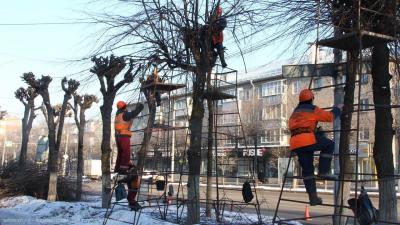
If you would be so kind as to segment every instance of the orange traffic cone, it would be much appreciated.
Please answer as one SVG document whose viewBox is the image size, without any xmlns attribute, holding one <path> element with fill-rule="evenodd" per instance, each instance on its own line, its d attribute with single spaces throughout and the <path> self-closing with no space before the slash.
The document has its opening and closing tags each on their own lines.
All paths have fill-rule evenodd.
<svg viewBox="0 0 400 225">
<path fill-rule="evenodd" d="M 304 216 L 306 221 L 312 220 L 310 218 L 309 206 L 307 205 L 306 204 L 305 209 Z"/>
</svg>

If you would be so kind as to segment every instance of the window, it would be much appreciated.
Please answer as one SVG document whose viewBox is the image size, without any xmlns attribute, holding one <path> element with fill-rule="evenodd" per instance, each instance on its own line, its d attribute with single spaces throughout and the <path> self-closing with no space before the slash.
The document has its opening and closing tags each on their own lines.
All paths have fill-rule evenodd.
<svg viewBox="0 0 400 225">
<path fill-rule="evenodd" d="M 266 105 L 274 105 L 281 104 L 283 100 L 283 97 L 280 95 L 276 95 L 272 96 L 269 96 L 264 98 L 264 101 Z"/>
<path fill-rule="evenodd" d="M 278 106 L 273 106 L 264 108 L 263 118 L 264 120 L 273 119 L 280 119 L 282 115 L 281 105 L 276 105 Z"/>
<path fill-rule="evenodd" d="M 246 89 L 239 91 L 239 99 L 243 101 L 248 101 L 250 98 L 250 91 L 249 89 Z"/>
<path fill-rule="evenodd" d="M 359 140 L 362 141 L 368 141 L 369 139 L 369 128 L 367 127 L 362 127 L 364 128 L 360 128 L 359 133 Z"/>
<path fill-rule="evenodd" d="M 366 97 L 366 99 L 361 99 L 360 102 L 360 109 L 363 110 L 368 110 L 369 108 L 369 101 Z"/>
<path fill-rule="evenodd" d="M 262 95 L 263 97 L 268 96 L 282 94 L 284 93 L 284 86 L 283 81 L 271 81 L 273 82 L 269 82 L 262 85 Z"/>
<path fill-rule="evenodd" d="M 360 81 L 362 85 L 363 84 L 367 84 L 369 79 L 369 78 L 368 74 L 362 74 L 361 77 Z"/>
<path fill-rule="evenodd" d="M 236 94 L 235 89 L 232 89 L 224 91 L 224 93 L 231 95 L 236 96 Z M 233 99 L 226 99 L 222 101 L 226 102 L 230 102 L 235 100 Z"/>
<path fill-rule="evenodd" d="M 280 141 L 280 130 L 278 129 L 274 129 L 272 130 L 268 130 L 264 131 L 264 135 L 262 136 L 261 137 L 261 143 L 279 143 Z"/>
<path fill-rule="evenodd" d="M 256 88 L 256 92 L 259 99 L 263 97 L 262 92 L 262 86 L 257 86 Z"/>
<path fill-rule="evenodd" d="M 257 118 L 260 122 L 263 118 L 263 114 L 264 110 L 263 109 L 259 109 L 261 110 L 258 110 L 258 118 Z"/>
<path fill-rule="evenodd" d="M 175 103 L 175 108 L 176 110 L 183 109 L 184 109 L 186 105 L 186 100 L 184 99 L 180 99 L 182 100 L 177 100 Z"/>
<path fill-rule="evenodd" d="M 300 91 L 300 81 L 298 80 L 293 82 L 293 86 L 292 93 L 294 94 L 298 94 Z"/>
<path fill-rule="evenodd" d="M 323 83 L 321 78 L 315 78 L 313 81 L 313 88 L 321 88 L 322 87 L 322 83 Z"/>
</svg>

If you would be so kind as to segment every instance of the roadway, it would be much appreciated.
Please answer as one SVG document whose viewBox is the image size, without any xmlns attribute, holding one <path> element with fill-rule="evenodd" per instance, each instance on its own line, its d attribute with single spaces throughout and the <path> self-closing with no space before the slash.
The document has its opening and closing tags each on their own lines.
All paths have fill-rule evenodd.
<svg viewBox="0 0 400 225">
<path fill-rule="evenodd" d="M 263 190 L 257 189 L 258 197 L 261 204 L 261 210 L 262 216 L 269 217 L 273 217 L 278 200 L 280 192 L 275 190 Z M 303 218 L 306 204 L 302 203 L 297 203 L 285 201 L 281 201 L 278 216 L 281 218 L 289 219 L 294 218 Z M 328 206 L 309 206 L 310 217 L 314 216 L 329 215 L 333 214 L 333 208 Z M 84 190 L 86 194 L 93 195 L 101 195 L 101 181 L 92 181 L 84 184 Z M 235 201 L 242 201 L 241 187 L 234 190 L 220 190 L 220 197 L 226 197 Z M 291 199 L 304 202 L 308 201 L 308 195 L 304 192 L 284 192 L 282 198 Z M 308 221 L 297 221 L 305 224 L 314 224 L 323 225 L 332 224 L 331 217 L 321 217 L 319 218 L 313 218 Z M 333 204 L 333 198 L 332 194 L 318 194 L 326 204 Z M 370 198 L 376 208 L 378 208 L 379 204 L 377 196 L 370 195 Z M 200 189 L 201 193 L 201 198 L 205 199 L 205 188 L 203 185 Z M 248 207 L 243 210 L 244 212 L 255 213 L 254 208 Z M 398 213 L 400 216 L 400 204 L 398 204 Z M 215 199 L 216 194 L 214 189 L 213 198 Z M 230 206 L 226 208 L 229 210 Z M 354 224 L 349 222 L 348 224 Z"/>
</svg>

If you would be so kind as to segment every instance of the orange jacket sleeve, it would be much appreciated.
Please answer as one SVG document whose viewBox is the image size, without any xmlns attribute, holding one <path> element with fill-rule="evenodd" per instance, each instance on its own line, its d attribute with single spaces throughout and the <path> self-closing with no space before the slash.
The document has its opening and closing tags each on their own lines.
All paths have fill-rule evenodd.
<svg viewBox="0 0 400 225">
<path fill-rule="evenodd" d="M 314 112 L 315 118 L 316 116 L 317 121 L 324 122 L 333 122 L 334 118 L 334 115 L 332 111 L 326 111 L 318 107 L 316 107 Z"/>
</svg>

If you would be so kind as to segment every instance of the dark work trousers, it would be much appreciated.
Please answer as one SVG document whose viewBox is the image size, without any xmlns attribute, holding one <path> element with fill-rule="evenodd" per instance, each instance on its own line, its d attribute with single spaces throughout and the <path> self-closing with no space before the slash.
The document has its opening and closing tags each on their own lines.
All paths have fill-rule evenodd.
<svg viewBox="0 0 400 225">
<path fill-rule="evenodd" d="M 323 136 L 317 136 L 317 142 L 316 144 L 292 150 L 297 154 L 299 163 L 302 169 L 302 174 L 305 187 L 308 193 L 316 193 L 316 182 L 314 176 L 314 151 L 320 151 L 319 166 L 318 170 L 320 174 L 328 173 L 331 167 L 331 163 L 333 155 L 334 149 L 334 142 L 331 140 Z"/>
<path fill-rule="evenodd" d="M 116 136 L 116 141 L 118 153 L 117 151 L 117 158 L 115 166 L 115 171 L 118 172 L 126 172 L 129 168 L 129 164 L 131 152 L 130 147 L 131 149 L 130 142 L 130 137 L 128 136 Z"/>
<path fill-rule="evenodd" d="M 136 197 L 140 184 L 138 175 L 128 175 L 127 181 L 128 191 L 127 199 L 129 204 L 131 205 L 136 202 Z M 136 171 L 135 173 L 137 173 Z"/>
<path fill-rule="evenodd" d="M 224 51 L 224 47 L 222 43 L 217 43 L 213 45 L 213 48 L 216 49 L 217 53 Z"/>
</svg>

